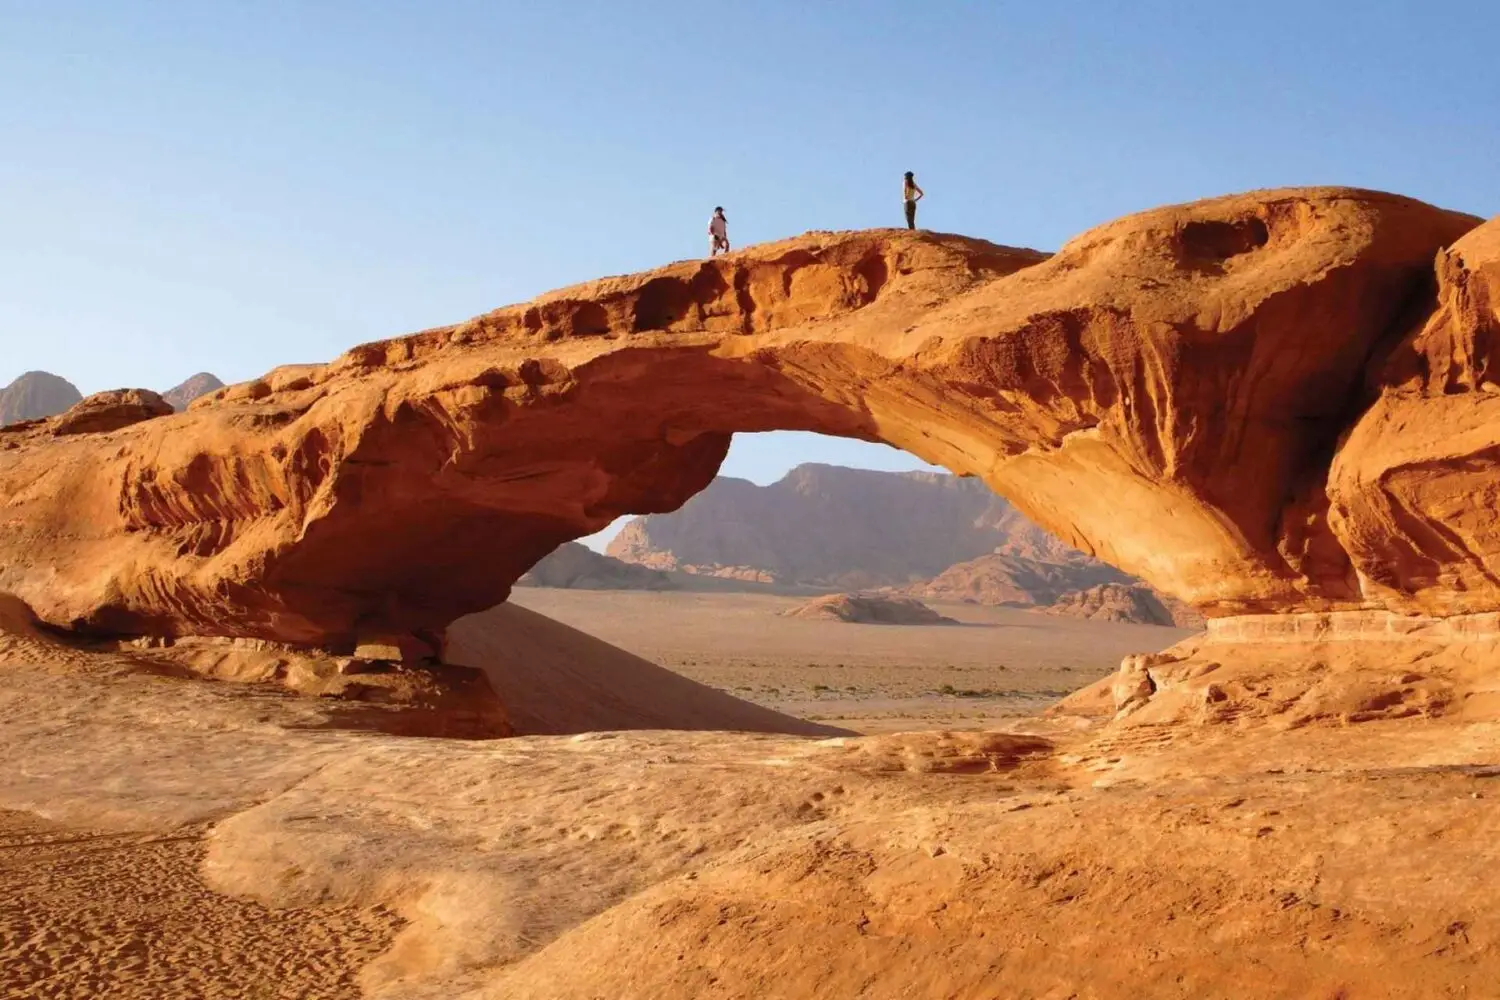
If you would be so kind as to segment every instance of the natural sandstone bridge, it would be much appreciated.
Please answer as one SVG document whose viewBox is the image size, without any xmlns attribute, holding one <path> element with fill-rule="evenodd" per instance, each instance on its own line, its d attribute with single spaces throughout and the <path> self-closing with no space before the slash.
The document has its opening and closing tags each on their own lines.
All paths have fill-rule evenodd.
<svg viewBox="0 0 1500 1000">
<path fill-rule="evenodd" d="M 955 236 L 897 231 L 817 233 L 723 257 L 569 288 L 459 324 L 356 348 L 328 365 L 280 369 L 165 416 L 147 395 L 103 394 L 60 417 L 0 431 L 0 584 L 56 626 L 116 634 L 249 636 L 338 648 L 366 636 L 434 636 L 457 617 L 504 601 L 514 580 L 559 543 L 594 532 L 621 514 L 673 510 L 713 478 L 734 432 L 797 429 L 888 443 L 961 474 L 976 475 L 1062 539 L 1216 615 L 1345 608 L 1441 614 L 1500 610 L 1500 529 L 1495 520 L 1500 402 L 1492 376 L 1500 282 L 1500 226 L 1398 197 L 1344 188 L 1261 192 L 1150 211 L 1085 232 L 1052 257 Z"/>
</svg>

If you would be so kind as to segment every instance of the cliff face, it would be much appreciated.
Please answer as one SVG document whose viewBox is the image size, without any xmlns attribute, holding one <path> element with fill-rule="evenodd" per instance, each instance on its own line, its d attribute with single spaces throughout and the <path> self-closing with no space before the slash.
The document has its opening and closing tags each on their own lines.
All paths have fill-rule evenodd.
<svg viewBox="0 0 1500 1000">
<path fill-rule="evenodd" d="M 1370 376 L 1377 399 L 1355 424 L 1333 460 L 1328 482 L 1331 529 L 1339 547 L 1348 553 L 1363 594 L 1380 603 L 1442 615 L 1495 610 L 1500 600 L 1500 365 L 1500 217 L 1468 233 L 1437 258 L 1438 308 L 1417 324 Z"/>
<path fill-rule="evenodd" d="M 0 391 L 0 426 L 58 415 L 84 398 L 72 383 L 48 372 L 32 371 L 21 375 Z"/>
<path fill-rule="evenodd" d="M 1488 394 L 1482 378 L 1459 398 L 1368 371 L 1409 324 L 1431 318 L 1389 361 L 1483 351 L 1489 314 L 1455 284 L 1487 284 L 1484 241 L 1445 266 L 1441 309 L 1431 291 L 1433 258 L 1480 221 L 1391 195 L 1343 189 L 1297 189 L 1226 197 L 1132 215 L 1077 237 L 1052 258 L 954 236 L 902 231 L 818 233 L 717 258 L 573 287 L 460 324 L 356 348 L 329 365 L 288 368 L 202 398 L 186 412 L 60 437 L 51 423 L 0 433 L 0 588 L 26 599 L 44 620 L 92 630 L 242 635 L 339 645 L 370 634 L 427 633 L 505 598 L 514 579 L 561 542 L 597 531 L 619 514 L 672 511 L 712 480 L 733 432 L 792 429 L 884 441 L 959 473 L 976 475 L 1046 530 L 1212 615 L 1348 608 L 1500 607 L 1486 519 L 1476 516 L 1459 542 L 1440 532 L 1444 498 L 1488 489 Z M 1364 411 L 1374 390 L 1384 407 L 1451 407 L 1453 433 L 1436 436 Z M 1395 452 L 1438 469 L 1409 491 L 1376 467 Z M 1394 548 L 1384 504 L 1404 519 Z"/>
</svg>

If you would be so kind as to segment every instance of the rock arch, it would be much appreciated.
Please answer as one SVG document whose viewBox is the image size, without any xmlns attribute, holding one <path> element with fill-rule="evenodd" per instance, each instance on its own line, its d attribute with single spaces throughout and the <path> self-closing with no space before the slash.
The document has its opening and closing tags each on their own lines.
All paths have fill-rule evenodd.
<svg viewBox="0 0 1500 1000">
<path fill-rule="evenodd" d="M 1413 596 L 1398 585 L 1368 593 L 1369 566 L 1356 566 L 1329 517 L 1328 472 L 1340 439 L 1373 400 L 1367 370 L 1434 310 L 1433 257 L 1479 221 L 1394 195 L 1329 188 L 1261 192 L 1142 212 L 1080 235 L 1052 257 L 957 236 L 893 230 L 812 234 L 719 258 L 571 287 L 455 325 L 355 348 L 328 365 L 285 368 L 198 400 L 185 414 L 140 420 L 107 432 L 63 436 L 46 420 L 1 432 L 0 591 L 15 592 L 54 625 L 119 633 L 239 635 L 340 647 L 362 635 L 435 634 L 456 617 L 503 601 L 513 580 L 559 543 L 597 530 L 619 514 L 672 510 L 711 480 L 734 432 L 795 429 L 887 442 L 959 473 L 978 476 L 1064 538 L 1214 615 L 1402 605 Z"/>
</svg>

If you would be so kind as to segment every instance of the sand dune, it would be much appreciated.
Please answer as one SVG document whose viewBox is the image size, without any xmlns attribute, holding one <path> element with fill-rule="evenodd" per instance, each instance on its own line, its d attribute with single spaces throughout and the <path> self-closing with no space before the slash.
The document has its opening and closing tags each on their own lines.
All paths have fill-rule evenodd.
<svg viewBox="0 0 1500 1000">
<path fill-rule="evenodd" d="M 719 730 L 830 736 L 845 731 L 805 721 L 747 702 L 674 673 L 633 654 L 525 608 L 510 603 L 458 620 L 449 630 L 445 659 L 450 663 L 483 669 L 519 734 L 565 734 L 591 731 L 652 729 Z"/>
</svg>

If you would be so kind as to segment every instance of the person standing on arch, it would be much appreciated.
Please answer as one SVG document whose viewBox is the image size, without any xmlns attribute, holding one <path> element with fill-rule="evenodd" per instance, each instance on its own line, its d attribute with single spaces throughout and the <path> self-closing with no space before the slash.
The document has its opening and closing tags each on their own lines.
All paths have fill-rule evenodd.
<svg viewBox="0 0 1500 1000">
<path fill-rule="evenodd" d="M 924 192 L 915 182 L 913 172 L 909 171 L 904 173 L 903 196 L 906 223 L 908 230 L 916 229 L 915 223 L 917 202 L 924 196 Z"/>
<path fill-rule="evenodd" d="M 711 244 L 710 257 L 716 256 L 720 252 L 728 253 L 730 249 L 727 233 L 727 220 L 725 216 L 723 206 L 715 208 L 708 227 L 708 232 L 711 237 Z"/>
</svg>

